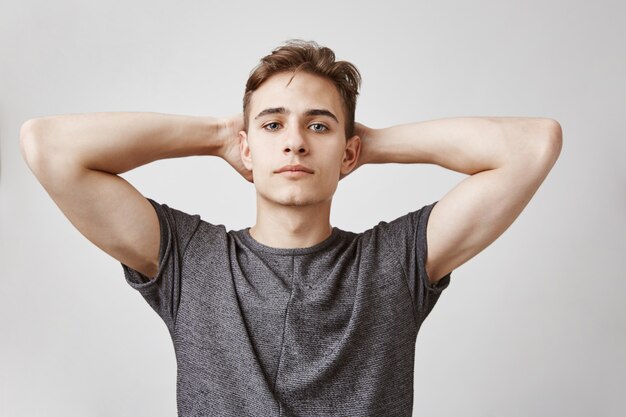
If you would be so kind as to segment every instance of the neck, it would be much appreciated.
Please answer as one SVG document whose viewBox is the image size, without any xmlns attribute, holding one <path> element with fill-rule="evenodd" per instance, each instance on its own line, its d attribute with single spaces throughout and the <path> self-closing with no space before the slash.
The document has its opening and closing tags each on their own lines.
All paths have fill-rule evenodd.
<svg viewBox="0 0 626 417">
<path fill-rule="evenodd" d="M 256 224 L 249 231 L 251 236 L 258 242 L 269 247 L 280 248 L 304 248 L 313 246 L 326 240 L 332 233 L 332 227 L 329 222 L 331 201 L 326 201 L 315 204 L 303 206 L 289 206 L 277 204 L 257 196 L 257 211 Z"/>
</svg>

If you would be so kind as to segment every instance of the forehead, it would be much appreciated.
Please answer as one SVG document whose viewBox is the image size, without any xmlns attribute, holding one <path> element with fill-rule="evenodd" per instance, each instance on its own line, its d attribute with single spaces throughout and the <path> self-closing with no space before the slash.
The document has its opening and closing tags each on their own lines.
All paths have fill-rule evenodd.
<svg viewBox="0 0 626 417">
<path fill-rule="evenodd" d="M 326 108 L 334 113 L 341 119 L 343 115 L 341 98 L 334 84 L 326 78 L 304 72 L 297 72 L 294 77 L 293 72 L 284 72 L 273 75 L 269 78 L 252 94 L 250 104 L 250 114 L 252 119 L 262 110 L 268 108 L 284 107 L 297 113 L 312 108 Z"/>
</svg>

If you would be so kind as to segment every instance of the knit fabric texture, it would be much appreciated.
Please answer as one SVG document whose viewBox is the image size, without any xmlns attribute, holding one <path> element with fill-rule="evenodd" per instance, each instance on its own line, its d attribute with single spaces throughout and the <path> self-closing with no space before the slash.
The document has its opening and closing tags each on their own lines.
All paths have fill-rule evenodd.
<svg viewBox="0 0 626 417">
<path fill-rule="evenodd" d="M 269 247 L 253 239 L 248 229 L 226 231 L 225 225 L 208 223 L 197 214 L 189 214 L 147 198 L 156 210 L 160 226 L 159 269 L 153 280 L 122 263 L 124 274 L 129 285 L 138 291 L 164 322 L 172 339 L 177 361 L 177 404 L 179 416 L 412 416 L 415 345 L 418 330 L 451 280 L 451 271 L 434 285 L 429 285 L 425 265 L 427 257 L 426 225 L 435 202 L 387 223 L 383 221 L 360 234 L 335 228 L 327 239 L 311 247 L 290 249 Z"/>
</svg>

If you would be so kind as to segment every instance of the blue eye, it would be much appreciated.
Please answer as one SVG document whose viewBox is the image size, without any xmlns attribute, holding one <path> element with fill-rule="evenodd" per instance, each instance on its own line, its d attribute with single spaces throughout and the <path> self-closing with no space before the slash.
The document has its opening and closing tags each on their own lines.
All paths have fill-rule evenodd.
<svg viewBox="0 0 626 417">
<path fill-rule="evenodd" d="M 274 131 L 277 130 L 279 123 L 275 122 L 271 122 L 262 127 L 268 130 L 270 131 Z M 268 129 L 268 126 L 277 126 L 274 128 L 270 128 Z"/>
<path fill-rule="evenodd" d="M 328 128 L 324 125 L 320 123 L 316 123 L 311 125 L 312 126 L 316 126 L 320 128 L 314 128 L 313 130 L 317 132 L 324 132 L 328 130 Z"/>
</svg>

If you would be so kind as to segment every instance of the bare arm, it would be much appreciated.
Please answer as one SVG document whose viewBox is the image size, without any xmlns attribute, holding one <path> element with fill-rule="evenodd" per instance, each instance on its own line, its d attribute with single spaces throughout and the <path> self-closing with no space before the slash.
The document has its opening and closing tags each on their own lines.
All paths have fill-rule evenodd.
<svg viewBox="0 0 626 417">
<path fill-rule="evenodd" d="M 431 283 L 437 282 L 441 277 L 463 264 L 487 247 L 509 227 L 528 203 L 550 171 L 558 158 L 562 145 L 562 132 L 559 123 L 554 120 L 545 118 L 482 117 L 462 117 L 434 120 L 395 126 L 383 129 L 372 129 L 359 124 L 356 133 L 361 136 L 362 148 L 358 165 L 369 163 L 433 163 L 452 170 L 470 175 L 440 199 L 431 212 L 427 228 L 428 256 L 426 268 Z"/>
<path fill-rule="evenodd" d="M 31 119 L 23 124 L 20 133 L 20 143 L 23 156 L 31 170 L 48 193 L 67 218 L 87 239 L 119 261 L 151 278 L 157 272 L 160 236 L 158 219 L 154 209 L 141 193 L 123 178 L 117 175 L 156 160 L 196 155 L 223 156 L 223 152 L 230 148 L 239 125 L 236 118 L 222 119 L 206 117 L 134 112 L 112 112 L 53 116 Z"/>
</svg>

